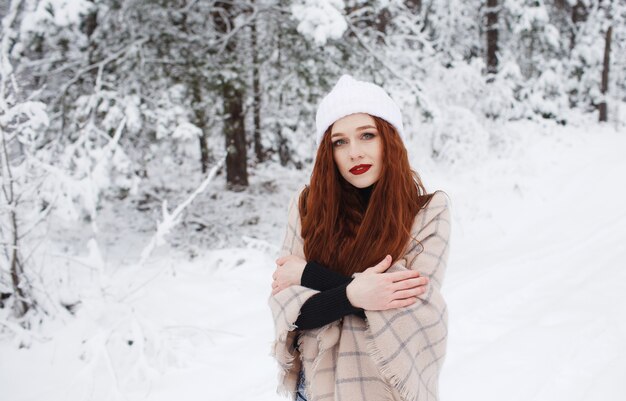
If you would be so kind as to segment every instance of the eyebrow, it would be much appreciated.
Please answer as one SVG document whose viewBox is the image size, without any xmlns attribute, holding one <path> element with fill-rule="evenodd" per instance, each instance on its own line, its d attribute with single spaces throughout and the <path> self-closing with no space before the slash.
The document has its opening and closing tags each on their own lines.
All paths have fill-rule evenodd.
<svg viewBox="0 0 626 401">
<path fill-rule="evenodd" d="M 371 125 L 364 125 L 366 126 L 357 127 L 356 130 L 358 131 L 369 128 L 373 128 L 375 129 L 377 128 Z M 336 132 L 331 135 L 331 138 L 340 135 L 344 135 L 344 134 L 340 132 Z"/>
</svg>

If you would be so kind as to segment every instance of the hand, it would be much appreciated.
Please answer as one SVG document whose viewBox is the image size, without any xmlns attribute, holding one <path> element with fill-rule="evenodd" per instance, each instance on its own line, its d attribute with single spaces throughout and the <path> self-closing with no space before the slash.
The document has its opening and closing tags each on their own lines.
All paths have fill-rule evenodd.
<svg viewBox="0 0 626 401">
<path fill-rule="evenodd" d="M 272 296 L 292 285 L 300 285 L 302 274 L 306 265 L 306 261 L 298 256 L 292 255 L 287 255 L 276 260 L 277 266 L 272 276 L 273 280 L 272 287 Z"/>
<path fill-rule="evenodd" d="M 387 255 L 383 260 L 376 265 L 367 269 L 362 273 L 355 274 L 355 278 L 347 287 L 346 291 L 348 299 L 353 306 L 362 308 L 366 310 L 384 310 L 405 307 L 410 305 L 416 302 L 418 296 L 426 292 L 428 281 L 428 277 L 420 277 L 419 272 L 411 270 L 407 271 L 401 271 L 390 273 L 383 273 L 391 266 L 391 256 Z"/>
</svg>

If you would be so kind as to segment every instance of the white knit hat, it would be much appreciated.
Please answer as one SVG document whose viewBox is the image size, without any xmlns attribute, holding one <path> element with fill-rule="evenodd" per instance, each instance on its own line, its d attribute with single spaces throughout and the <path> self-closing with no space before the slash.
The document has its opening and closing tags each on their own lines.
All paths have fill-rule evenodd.
<svg viewBox="0 0 626 401">
<path fill-rule="evenodd" d="M 327 128 L 340 118 L 356 113 L 365 113 L 382 118 L 394 126 L 403 141 L 404 135 L 401 110 L 383 88 L 373 83 L 355 80 L 351 75 L 343 74 L 331 91 L 323 98 L 318 107 L 316 115 L 316 144 L 319 145 Z"/>
</svg>

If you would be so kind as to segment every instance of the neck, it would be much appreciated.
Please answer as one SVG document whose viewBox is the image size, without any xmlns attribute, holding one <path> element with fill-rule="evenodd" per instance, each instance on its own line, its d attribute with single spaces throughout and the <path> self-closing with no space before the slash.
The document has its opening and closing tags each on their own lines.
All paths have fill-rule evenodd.
<svg viewBox="0 0 626 401">
<path fill-rule="evenodd" d="M 361 198 L 365 205 L 367 205 L 371 196 L 371 194 L 375 184 L 373 184 L 368 187 L 362 188 L 357 188 L 357 190 Z"/>
</svg>

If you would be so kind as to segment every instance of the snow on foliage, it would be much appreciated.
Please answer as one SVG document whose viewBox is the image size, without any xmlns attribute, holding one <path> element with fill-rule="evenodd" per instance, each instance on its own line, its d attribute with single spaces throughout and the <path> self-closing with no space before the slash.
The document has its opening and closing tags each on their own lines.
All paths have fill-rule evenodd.
<svg viewBox="0 0 626 401">
<path fill-rule="evenodd" d="M 528 100 L 532 111 L 546 118 L 558 119 L 565 114 L 568 107 L 569 107 L 563 80 L 562 78 L 564 73 L 562 65 L 556 62 L 549 62 L 546 69 L 543 70 L 538 78 L 534 83 L 532 92 Z"/>
<path fill-rule="evenodd" d="M 432 138 L 432 146 L 434 158 L 444 162 L 449 165 L 470 165 L 483 158 L 487 155 L 489 144 L 489 133 L 477 119 L 475 114 L 466 108 L 457 106 L 450 105 L 442 109 L 443 113 L 437 121 L 433 124 Z"/>
<path fill-rule="evenodd" d="M 0 126 L 5 127 L 9 127 L 19 125 L 17 132 L 19 142 L 25 145 L 33 145 L 40 141 L 42 135 L 49 124 L 49 118 L 47 113 L 45 104 L 37 101 L 26 101 L 15 105 L 9 109 L 4 114 L 0 115 Z"/>
<path fill-rule="evenodd" d="M 191 123 L 187 122 L 182 122 L 177 126 L 172 135 L 172 138 L 176 139 L 185 140 L 189 140 L 200 137 L 203 131 L 198 127 Z"/>
<path fill-rule="evenodd" d="M 140 109 L 141 101 L 139 95 L 128 95 L 123 98 L 124 110 L 124 115 L 126 119 L 126 128 L 129 132 L 129 134 L 134 135 L 139 134 L 143 126 L 141 110 Z"/>
<path fill-rule="evenodd" d="M 184 105 L 187 102 L 186 95 L 187 88 L 181 84 L 177 84 L 165 89 L 161 92 L 156 104 L 157 108 L 153 111 L 148 112 L 150 118 L 155 120 L 156 130 L 156 138 L 159 139 L 173 138 L 178 139 L 187 139 L 194 135 L 199 135 L 198 131 L 193 129 L 190 122 L 191 110 Z"/>
<path fill-rule="evenodd" d="M 344 9 L 344 2 L 341 0 L 302 0 L 292 3 L 291 10 L 294 18 L 299 21 L 297 29 L 302 34 L 313 39 L 317 45 L 322 46 L 330 39 L 339 39 L 343 34 L 347 28 L 347 24 L 340 10 Z"/>
<path fill-rule="evenodd" d="M 531 81 L 524 79 L 519 66 L 514 60 L 506 60 L 501 63 L 501 67 L 490 83 L 486 87 L 484 95 L 480 101 L 479 115 L 483 115 L 491 119 L 504 121 L 515 120 L 523 118 L 532 118 L 528 104 L 524 100 L 524 94 L 528 87 Z"/>
<path fill-rule="evenodd" d="M 81 16 L 86 14 L 94 7 L 93 2 L 86 0 L 45 0 L 37 3 L 37 6 L 30 16 L 22 22 L 21 26 L 22 32 L 41 32 L 50 24 L 61 27 L 80 23 Z"/>
</svg>

